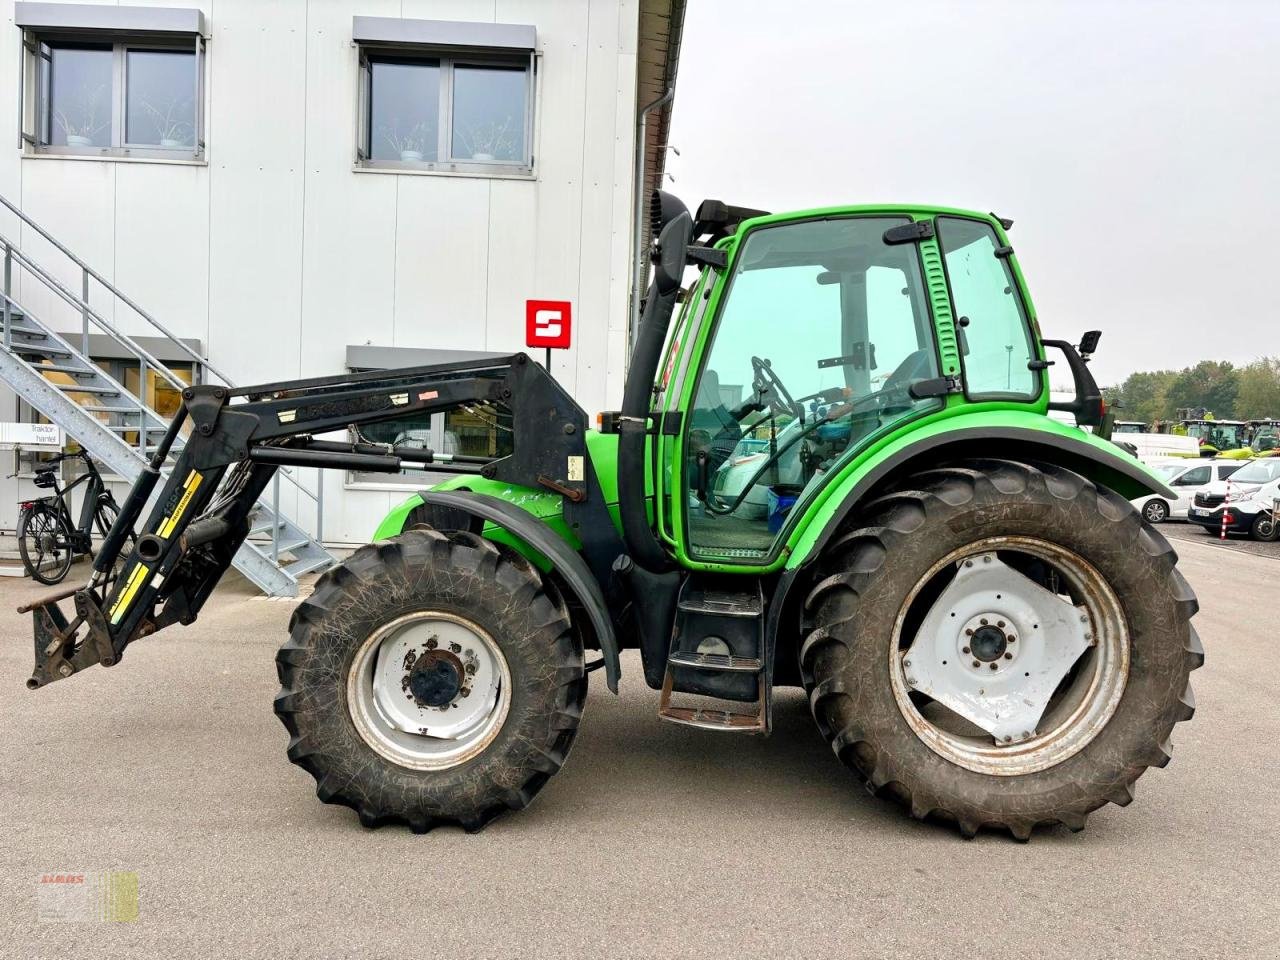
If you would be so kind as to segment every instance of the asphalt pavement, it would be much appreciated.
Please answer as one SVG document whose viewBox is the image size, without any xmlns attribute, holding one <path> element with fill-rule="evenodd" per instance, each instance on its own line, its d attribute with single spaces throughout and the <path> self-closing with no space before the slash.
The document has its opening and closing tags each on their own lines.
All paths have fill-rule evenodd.
<svg viewBox="0 0 1280 960">
<path fill-rule="evenodd" d="M 1199 712 L 1175 731 L 1174 760 L 1140 779 L 1134 804 L 1097 811 L 1081 835 L 1059 828 L 1038 831 L 1029 845 L 987 832 L 968 842 L 947 826 L 913 821 L 895 805 L 870 797 L 836 761 L 815 730 L 800 692 L 781 693 L 770 739 L 694 731 L 660 722 L 633 653 L 625 656 L 622 696 L 614 698 L 595 677 L 580 736 L 568 763 L 529 809 L 471 836 L 450 827 L 417 837 L 404 828 L 363 829 L 349 810 L 319 804 L 310 777 L 285 760 L 286 733 L 272 713 L 275 649 L 283 640 L 292 603 L 259 599 L 241 582 L 223 586 L 198 624 L 136 643 L 117 668 L 99 668 L 32 694 L 23 687 L 32 662 L 29 626 L 13 607 L 44 590 L 19 580 L 0 583 L 0 816 L 6 828 L 0 850 L 0 957 L 674 957 L 1273 958 L 1280 954 L 1280 666 L 1280 561 L 1189 539 L 1176 544 L 1203 605 L 1196 622 L 1208 654 L 1194 678 Z M 135 922 L 50 921 L 41 878 L 108 872 L 136 874 L 138 915 Z"/>
</svg>

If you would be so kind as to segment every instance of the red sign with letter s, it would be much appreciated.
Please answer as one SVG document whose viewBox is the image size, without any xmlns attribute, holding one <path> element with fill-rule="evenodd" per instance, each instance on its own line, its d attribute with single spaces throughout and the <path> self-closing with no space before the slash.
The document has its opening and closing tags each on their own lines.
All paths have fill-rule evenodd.
<svg viewBox="0 0 1280 960">
<path fill-rule="evenodd" d="M 530 347 L 566 349 L 570 347 L 572 322 L 570 301 L 526 300 L 526 345 Z"/>
</svg>

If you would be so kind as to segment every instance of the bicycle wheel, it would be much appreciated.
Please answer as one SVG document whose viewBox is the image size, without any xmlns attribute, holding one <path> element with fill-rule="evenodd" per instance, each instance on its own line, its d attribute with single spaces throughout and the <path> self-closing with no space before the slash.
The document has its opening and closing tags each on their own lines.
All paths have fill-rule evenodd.
<svg viewBox="0 0 1280 960">
<path fill-rule="evenodd" d="M 50 585 L 60 583 L 66 576 L 72 563 L 71 532 L 59 512 L 49 504 L 39 503 L 33 505 L 25 511 L 20 519 L 18 529 L 19 552 L 25 568 L 29 575 L 38 582 Z"/>
</svg>

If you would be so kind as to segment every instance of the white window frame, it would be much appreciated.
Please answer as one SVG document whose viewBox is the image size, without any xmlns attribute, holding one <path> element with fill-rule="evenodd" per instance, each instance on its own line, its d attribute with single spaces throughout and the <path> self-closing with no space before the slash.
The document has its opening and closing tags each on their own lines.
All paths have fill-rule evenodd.
<svg viewBox="0 0 1280 960">
<path fill-rule="evenodd" d="M 535 109 L 538 77 L 536 52 L 517 53 L 485 49 L 461 51 L 455 48 L 358 43 L 358 113 L 356 127 L 355 164 L 361 170 L 401 173 L 450 173 L 474 176 L 530 178 L 534 176 Z M 488 161 L 452 157 L 454 70 L 456 66 L 523 68 L 525 77 L 524 127 L 523 131 L 524 157 L 518 162 L 500 160 Z M 373 88 L 372 64 L 377 61 L 407 63 L 426 61 L 438 63 L 440 70 L 436 157 L 445 159 L 415 161 L 372 159 L 371 121 Z"/>
<path fill-rule="evenodd" d="M 162 38 L 124 33 L 41 31 L 25 30 L 23 36 L 20 70 L 21 122 L 19 145 L 30 156 L 88 158 L 108 160 L 135 159 L 199 162 L 205 161 L 205 99 L 206 40 L 200 33 L 187 37 Z M 50 138 L 45 101 L 39 78 L 42 61 L 51 60 L 50 48 L 62 44 L 82 44 L 112 48 L 111 128 L 110 145 L 105 147 L 53 145 L 44 141 Z M 194 53 L 193 97 L 194 117 L 194 146 L 171 148 L 150 144 L 131 144 L 127 142 L 127 52 L 153 50 Z"/>
</svg>

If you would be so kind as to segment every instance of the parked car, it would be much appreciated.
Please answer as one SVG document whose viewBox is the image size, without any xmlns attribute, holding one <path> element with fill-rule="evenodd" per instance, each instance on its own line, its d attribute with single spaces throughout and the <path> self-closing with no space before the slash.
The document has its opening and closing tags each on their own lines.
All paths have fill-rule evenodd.
<svg viewBox="0 0 1280 960">
<path fill-rule="evenodd" d="M 1219 481 L 1196 493 L 1193 505 L 1188 512 L 1188 520 L 1205 527 L 1209 533 L 1220 532 L 1225 522 L 1228 532 L 1245 532 L 1256 540 L 1273 541 L 1280 538 L 1276 513 L 1277 502 L 1280 498 L 1280 458 L 1268 457 L 1248 462 L 1232 475 L 1230 481 Z"/>
<path fill-rule="evenodd" d="M 1173 502 L 1156 494 L 1132 500 L 1148 522 L 1157 523 L 1170 519 L 1186 519 L 1196 494 L 1228 480 L 1247 463 L 1239 460 L 1193 460 L 1178 459 L 1148 461 L 1148 465 L 1164 477 L 1166 482 L 1178 496 Z"/>
</svg>

